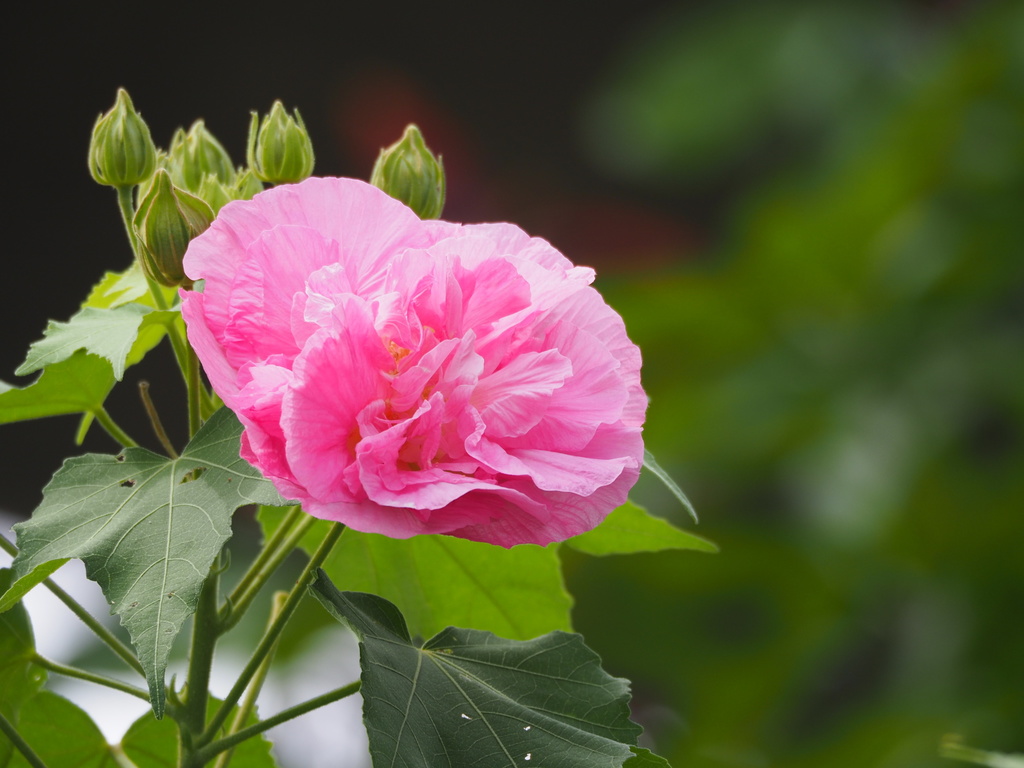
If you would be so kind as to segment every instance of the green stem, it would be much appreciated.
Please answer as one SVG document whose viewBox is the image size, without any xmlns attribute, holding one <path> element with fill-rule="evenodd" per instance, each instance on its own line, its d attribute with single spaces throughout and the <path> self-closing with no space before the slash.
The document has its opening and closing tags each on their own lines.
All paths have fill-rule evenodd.
<svg viewBox="0 0 1024 768">
<path fill-rule="evenodd" d="M 192 640 L 186 686 L 186 698 L 179 721 L 183 756 L 190 752 L 195 738 L 202 733 L 205 725 L 209 692 L 209 683 L 215 645 L 220 632 L 218 617 L 218 601 L 220 561 L 214 563 L 201 591 L 193 621 Z"/>
<path fill-rule="evenodd" d="M 121 659 L 141 675 L 145 677 L 145 671 L 140 662 L 131 649 L 122 642 L 93 617 L 88 611 L 51 579 L 47 578 L 42 583 L 81 620 L 103 642 Z M 4 536 L 0 534 L 0 548 L 15 558 L 20 550 Z"/>
<path fill-rule="evenodd" d="M 210 743 L 245 690 L 303 598 L 316 569 L 320 567 L 346 528 L 342 523 L 334 523 L 323 541 L 310 559 L 287 598 L 276 620 L 272 622 L 234 685 L 210 721 L 205 731 L 197 742 L 197 746 L 202 747 Z"/>
<path fill-rule="evenodd" d="M 190 345 L 186 351 L 186 376 L 188 399 L 189 437 L 195 437 L 202 423 L 201 412 L 201 392 L 203 386 L 200 374 L 200 364 L 195 351 Z"/>
<path fill-rule="evenodd" d="M 317 519 L 302 513 L 301 507 L 297 505 L 291 508 L 280 525 L 268 541 L 257 558 L 226 601 L 224 621 L 227 628 L 233 627 L 261 589 Z"/>
<path fill-rule="evenodd" d="M 109 435 L 124 447 L 137 447 L 138 443 L 134 440 L 116 423 L 102 405 L 92 411 L 92 415 L 96 418 L 97 422 L 106 430 Z"/>
<path fill-rule="evenodd" d="M 267 656 L 263 661 L 234 716 L 228 726 L 225 736 L 229 736 L 241 730 L 255 708 L 256 701 L 267 677 L 277 646 L 276 641 Z M 279 614 L 287 597 L 287 592 L 277 592 L 274 597 L 268 623 L 273 624 Z M 229 748 L 220 754 L 213 768 L 226 768 L 233 754 L 233 748 Z"/>
<path fill-rule="evenodd" d="M 218 402 L 215 402 L 213 397 L 205 386 L 200 387 L 201 403 L 201 413 L 204 420 L 209 419 L 215 411 L 219 409 L 220 405 Z"/>
<path fill-rule="evenodd" d="M 150 697 L 146 691 L 135 686 L 110 678 L 99 675 L 80 669 L 61 664 L 37 654 L 32 657 L 32 662 L 54 673 L 94 683 L 132 695 L 149 703 Z"/>
<path fill-rule="evenodd" d="M 31 748 L 24 740 L 6 717 L 0 711 L 0 730 L 12 743 L 30 765 L 34 768 L 48 768 L 42 760 Z"/>
<path fill-rule="evenodd" d="M 148 381 L 143 380 L 138 383 L 139 394 L 154 432 L 158 439 L 170 458 L 177 459 L 178 455 L 166 432 L 155 406 L 149 394 L 149 390 L 150 386 Z"/>
<path fill-rule="evenodd" d="M 202 765 L 202 760 L 208 760 L 219 753 L 229 749 L 246 740 L 290 720 L 314 710 L 359 692 L 361 681 L 356 681 L 347 685 L 289 708 L 271 717 L 209 744 L 197 751 L 198 765 Z"/>
</svg>

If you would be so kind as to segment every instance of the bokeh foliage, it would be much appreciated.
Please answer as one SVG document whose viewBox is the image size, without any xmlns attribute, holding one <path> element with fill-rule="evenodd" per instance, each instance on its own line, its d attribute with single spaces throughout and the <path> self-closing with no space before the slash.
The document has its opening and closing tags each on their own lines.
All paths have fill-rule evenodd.
<svg viewBox="0 0 1024 768">
<path fill-rule="evenodd" d="M 645 353 L 645 385 L 652 398 L 646 434 L 651 448 L 687 490 L 701 514 L 700 532 L 721 545 L 719 556 L 580 559 L 567 579 L 577 599 L 574 623 L 602 653 L 609 671 L 631 678 L 659 754 L 691 768 L 727 766 L 942 766 L 936 747 L 944 733 L 960 733 L 971 743 L 1010 753 L 1024 748 L 1024 559 L 1020 553 L 1024 484 L 1024 7 L 1016 3 L 979 3 L 930 17 L 906 4 L 774 3 L 724 3 L 662 19 L 628 51 L 594 99 L 585 129 L 598 164 L 641 191 L 694 198 L 707 189 L 723 198 L 722 226 L 695 258 L 670 270 L 601 285 Z M 656 489 L 641 489 L 641 502 L 662 514 Z"/>
</svg>

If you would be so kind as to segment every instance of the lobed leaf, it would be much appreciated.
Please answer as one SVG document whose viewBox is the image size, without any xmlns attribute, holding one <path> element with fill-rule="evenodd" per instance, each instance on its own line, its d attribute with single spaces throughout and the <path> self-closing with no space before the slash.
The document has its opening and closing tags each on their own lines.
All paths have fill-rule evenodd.
<svg viewBox="0 0 1024 768">
<path fill-rule="evenodd" d="M 633 756 L 625 762 L 624 768 L 671 768 L 670 764 L 664 758 L 653 753 L 646 749 L 638 747 L 632 747 Z"/>
<path fill-rule="evenodd" d="M 229 536 L 232 511 L 246 503 L 282 503 L 273 486 L 239 456 L 240 425 L 232 412 L 222 408 L 207 422 L 178 459 L 172 460 L 139 448 L 131 448 L 116 456 L 91 454 L 67 460 L 44 490 L 44 499 L 29 521 L 15 525 L 20 551 L 13 564 L 15 574 L 22 577 L 49 561 L 75 557 L 84 560 L 88 577 L 99 583 L 114 612 L 120 615 L 146 671 L 154 713 L 162 717 L 164 698 L 164 671 L 169 650 L 185 619 L 194 612 L 199 593 L 215 558 Z"/>
<path fill-rule="evenodd" d="M 133 301 L 152 308 L 157 308 L 151 296 L 148 283 L 137 261 L 133 261 L 132 265 L 120 273 L 107 272 L 93 288 L 81 307 L 104 308 L 117 307 Z M 169 307 L 177 295 L 177 288 L 159 286 Z"/>
<path fill-rule="evenodd" d="M 718 551 L 717 546 L 709 541 L 672 525 L 668 521 L 650 514 L 643 508 L 629 501 L 615 510 L 595 529 L 567 540 L 565 544 L 581 552 L 592 555 L 601 555 L 661 551 L 675 549 L 689 549 L 713 553 Z"/>
<path fill-rule="evenodd" d="M 93 413 L 101 408 L 115 381 L 110 363 L 96 356 L 79 350 L 65 360 L 47 367 L 34 383 L 22 388 L 15 387 L 0 381 L 0 424 L 71 413 Z"/>
<path fill-rule="evenodd" d="M 321 569 L 311 588 L 324 607 L 359 636 L 364 717 L 374 765 L 413 768 L 490 768 L 537 765 L 547 768 L 620 767 L 629 759 L 641 728 L 629 720 L 627 681 L 609 676 L 600 666 L 600 658 L 576 635 L 556 631 L 529 641 L 506 640 L 486 631 L 447 628 L 419 648 L 412 644 L 401 612 L 392 604 L 376 595 L 338 591 Z"/>
<path fill-rule="evenodd" d="M 32 344 L 25 362 L 15 371 L 16 375 L 25 375 L 65 360 L 79 350 L 84 350 L 109 361 L 116 381 L 122 379 L 131 354 L 142 331 L 147 329 L 145 349 L 136 351 L 136 358 L 141 359 L 142 354 L 157 343 L 178 314 L 172 311 L 158 311 L 138 303 L 129 303 L 109 308 L 85 307 L 65 323 L 51 321 L 44 332 L 44 338 Z"/>
</svg>

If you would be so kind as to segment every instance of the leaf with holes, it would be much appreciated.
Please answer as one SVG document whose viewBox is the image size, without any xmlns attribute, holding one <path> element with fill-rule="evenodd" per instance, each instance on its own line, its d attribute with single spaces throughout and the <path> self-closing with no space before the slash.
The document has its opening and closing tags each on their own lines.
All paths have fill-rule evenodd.
<svg viewBox="0 0 1024 768">
<path fill-rule="evenodd" d="M 359 636 L 364 717 L 374 765 L 413 768 L 520 768 L 533 765 L 549 768 L 618 768 L 631 758 L 640 728 L 629 720 L 627 681 L 609 676 L 600 666 L 600 660 L 578 635 L 556 631 L 530 641 L 505 640 L 485 631 L 447 628 L 419 648 L 411 642 L 404 619 L 395 606 L 375 595 L 338 591 L 321 569 L 311 589 L 327 610 Z"/>
<path fill-rule="evenodd" d="M 83 559 L 88 577 L 99 583 L 110 605 L 129 631 L 147 675 L 154 712 L 161 717 L 164 700 L 164 672 L 170 647 L 185 619 L 194 612 L 199 592 L 213 562 L 230 533 L 232 511 L 245 503 L 283 503 L 271 484 L 239 456 L 240 425 L 232 412 L 222 408 L 207 422 L 178 459 L 172 460 L 139 448 L 128 449 L 118 456 L 91 454 L 67 460 L 44 490 L 44 499 L 29 521 L 15 525 L 20 551 L 13 565 L 16 576 L 24 576 L 43 563 L 71 557 Z"/>
</svg>

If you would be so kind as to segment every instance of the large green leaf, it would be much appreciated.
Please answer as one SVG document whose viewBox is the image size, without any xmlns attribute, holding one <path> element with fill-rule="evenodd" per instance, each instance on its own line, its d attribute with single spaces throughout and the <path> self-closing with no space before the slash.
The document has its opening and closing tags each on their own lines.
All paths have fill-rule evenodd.
<svg viewBox="0 0 1024 768">
<path fill-rule="evenodd" d="M 67 460 L 44 490 L 44 499 L 29 521 L 15 525 L 20 552 L 13 564 L 18 577 L 51 560 L 75 557 L 84 560 L 88 577 L 99 583 L 111 605 L 129 631 L 147 674 L 154 712 L 161 717 L 164 703 L 164 671 L 169 650 L 184 620 L 194 611 L 199 592 L 212 564 L 229 535 L 232 511 L 244 503 L 282 503 L 274 488 L 239 456 L 240 425 L 232 412 L 222 408 L 204 426 L 178 459 L 173 460 L 133 447 L 116 456 L 92 454 Z"/>
<path fill-rule="evenodd" d="M 39 691 L 45 679 L 45 672 L 31 662 L 35 654 L 34 638 L 28 614 L 23 605 L 17 603 L 13 609 L 0 616 L 0 713 L 10 722 L 17 726 L 22 705 Z M 0 735 L 0 768 L 6 768 L 11 757 L 13 746 L 5 736 Z M 8 589 L 12 580 L 11 569 L 0 569 L 0 590 Z"/>
<path fill-rule="evenodd" d="M 651 515 L 640 506 L 628 502 L 613 512 L 595 529 L 567 540 L 565 544 L 579 551 L 593 555 L 599 555 L 662 551 L 672 549 L 690 549 L 707 552 L 717 552 L 719 548 L 711 542 L 674 526 L 666 520 Z"/>
<path fill-rule="evenodd" d="M 556 631 L 530 641 L 505 640 L 485 631 L 448 628 L 419 648 L 411 642 L 403 617 L 394 605 L 372 594 L 338 591 L 321 569 L 311 588 L 327 610 L 359 636 L 364 714 L 374 765 L 413 768 L 454 768 L 538 765 L 547 768 L 619 767 L 631 756 L 640 728 L 629 720 L 627 681 L 611 677 L 601 669 L 599 657 L 584 645 L 581 636 Z"/>
<path fill-rule="evenodd" d="M 101 408 L 115 381 L 111 365 L 102 358 L 79 351 L 62 362 L 51 365 L 31 384 L 21 389 L 0 381 L 0 424 L 57 415 L 76 413 L 94 413 Z"/>
<path fill-rule="evenodd" d="M 138 303 L 129 303 L 112 308 L 85 307 L 66 323 L 51 321 L 44 332 L 44 338 L 32 344 L 25 362 L 16 370 L 16 375 L 25 375 L 67 359 L 77 351 L 82 349 L 109 361 L 116 379 L 121 381 L 136 343 L 145 330 L 145 349 L 134 356 L 138 359 L 161 338 L 166 328 L 178 316 L 177 312 L 156 310 Z"/>
<path fill-rule="evenodd" d="M 41 691 L 24 703 L 21 709 L 17 731 L 48 768 L 118 768 L 118 762 L 100 730 L 87 714 L 70 701 L 49 691 Z M 29 768 L 29 764 L 20 752 L 15 751 L 7 768 Z"/>
<path fill-rule="evenodd" d="M 178 727 L 171 719 L 159 720 L 147 713 L 134 722 L 128 729 L 121 742 L 121 748 L 137 768 L 176 768 L 178 764 Z M 231 768 L 275 768 L 276 764 L 271 753 L 271 744 L 262 734 L 244 741 L 233 749 L 230 764 Z M 221 701 L 210 696 L 207 715 L 212 716 Z M 259 721 L 255 712 L 250 714 L 243 727 L 254 725 Z M 218 739 L 226 734 L 226 725 L 217 734 Z M 236 708 L 229 717 L 229 722 L 233 719 Z"/>
<path fill-rule="evenodd" d="M 563 584 L 557 548 L 522 545 L 508 549 L 441 535 L 419 536 L 402 540 L 347 530 L 323 566 L 330 577 L 347 589 L 375 593 L 396 604 L 404 614 L 412 632 L 427 638 L 449 625 L 488 630 L 512 639 L 527 639 L 556 629 L 571 630 L 570 611 L 573 603 Z M 263 509 L 259 517 L 268 534 L 281 519 L 281 511 Z M 317 524 L 313 532 L 301 543 L 310 552 L 324 536 L 326 525 Z"/>
</svg>

